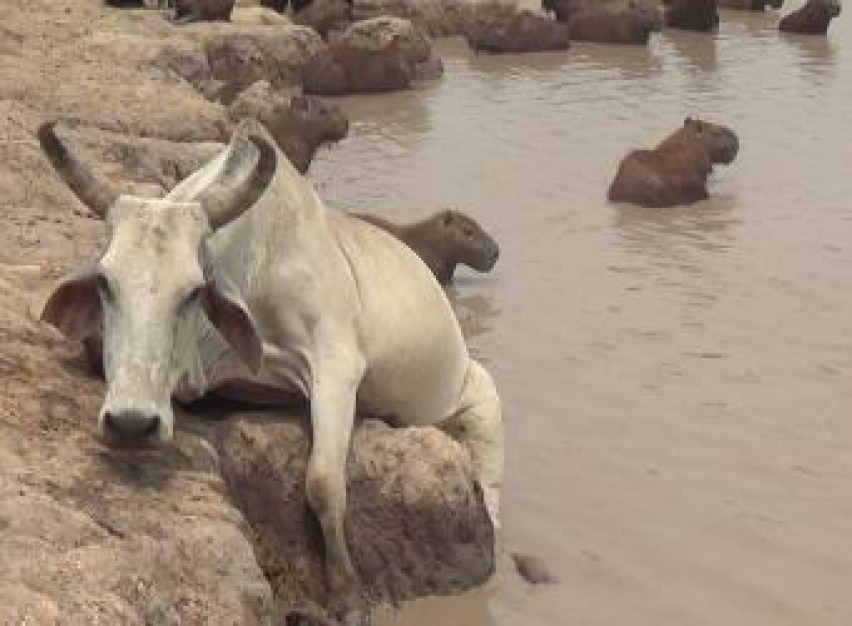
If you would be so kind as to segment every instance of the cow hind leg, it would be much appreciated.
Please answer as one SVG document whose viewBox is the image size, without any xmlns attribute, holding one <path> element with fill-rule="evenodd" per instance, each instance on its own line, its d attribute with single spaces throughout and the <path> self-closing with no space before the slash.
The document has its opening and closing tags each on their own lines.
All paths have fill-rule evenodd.
<svg viewBox="0 0 852 626">
<path fill-rule="evenodd" d="M 471 359 L 469 363 L 459 409 L 455 414 L 441 423 L 441 428 L 466 448 L 471 455 L 476 478 L 481 487 L 488 512 L 495 529 L 499 528 L 499 506 L 504 460 L 504 441 L 501 404 L 492 378 L 480 364 Z"/>
</svg>

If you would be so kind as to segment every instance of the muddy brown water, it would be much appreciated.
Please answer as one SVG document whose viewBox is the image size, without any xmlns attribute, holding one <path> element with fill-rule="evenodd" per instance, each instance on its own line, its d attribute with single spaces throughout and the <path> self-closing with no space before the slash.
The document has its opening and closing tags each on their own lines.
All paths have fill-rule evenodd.
<svg viewBox="0 0 852 626">
<path fill-rule="evenodd" d="M 568 53 L 505 57 L 471 56 L 458 43 L 443 44 L 447 76 L 434 85 L 402 95 L 344 100 L 354 122 L 352 137 L 320 156 L 312 175 L 330 205 L 378 212 L 405 221 L 449 205 L 472 213 L 499 239 L 503 254 L 494 273 L 484 278 L 463 270 L 453 294 L 473 351 L 493 371 L 505 404 L 508 446 L 503 515 L 505 547 L 542 556 L 562 581 L 556 586 L 529 588 L 506 564 L 490 586 L 461 597 L 416 603 L 379 617 L 379 625 L 453 625 L 846 626 L 852 622 L 852 291 L 852 18 L 842 15 L 825 39 L 783 36 L 776 31 L 778 13 L 752 14 L 727 11 L 717 36 L 666 31 L 646 49 L 577 45 Z M 740 135 L 741 152 L 735 165 L 717 170 L 711 183 L 712 200 L 687 209 L 649 210 L 609 205 L 604 194 L 618 161 L 629 148 L 651 145 L 676 127 L 689 114 L 731 125 Z"/>
</svg>

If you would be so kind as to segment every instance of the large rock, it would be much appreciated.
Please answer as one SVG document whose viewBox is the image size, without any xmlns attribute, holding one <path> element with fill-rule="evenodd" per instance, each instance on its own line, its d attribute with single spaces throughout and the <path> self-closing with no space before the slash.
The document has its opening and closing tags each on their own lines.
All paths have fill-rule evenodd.
<svg viewBox="0 0 852 626">
<path fill-rule="evenodd" d="M 354 0 L 353 14 L 357 20 L 361 20 L 383 16 L 394 16 L 407 19 L 423 29 L 432 37 L 458 36 L 466 36 L 477 22 L 490 21 L 498 17 L 514 14 L 517 10 L 517 2 L 510 0 Z"/>
<path fill-rule="evenodd" d="M 260 80 L 265 80 L 276 90 L 290 88 L 301 83 L 303 68 L 326 48 L 319 35 L 311 27 L 295 26 L 245 28 L 235 27 L 208 37 L 204 45 L 212 77 L 223 82 L 221 97 L 227 103 L 245 89 Z"/>
<path fill-rule="evenodd" d="M 528 11 L 521 11 L 512 15 L 476 23 L 471 27 L 467 37 L 468 43 L 473 50 L 495 53 L 518 53 L 561 50 L 565 50 L 569 47 L 568 30 L 564 24 Z"/>
<path fill-rule="evenodd" d="M 412 69 L 414 80 L 424 80 L 438 78 L 443 74 L 443 64 L 434 49 L 432 40 L 424 30 L 406 19 L 389 16 L 385 16 L 356 22 L 334 40 L 346 42 L 354 46 L 378 50 L 385 47 L 395 40 L 398 42 L 401 53 Z"/>
<path fill-rule="evenodd" d="M 354 564 L 370 603 L 395 602 L 425 596 L 456 593 L 486 581 L 494 570 L 494 536 L 479 490 L 473 483 L 469 458 L 463 448 L 434 427 L 397 430 L 377 421 L 366 420 L 355 431 L 348 468 L 348 506 L 345 526 Z M 236 500 L 252 528 L 258 560 L 271 583 L 280 614 L 299 613 L 323 615 L 324 588 L 321 558 L 321 535 L 306 502 L 303 485 L 310 441 L 304 426 L 307 420 L 284 420 L 260 414 L 242 414 L 226 426 L 219 440 L 222 469 Z"/>
</svg>

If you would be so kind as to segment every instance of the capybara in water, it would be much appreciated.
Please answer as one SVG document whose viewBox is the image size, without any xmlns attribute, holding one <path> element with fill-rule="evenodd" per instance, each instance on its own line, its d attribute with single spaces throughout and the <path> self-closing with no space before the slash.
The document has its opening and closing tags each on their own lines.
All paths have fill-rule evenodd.
<svg viewBox="0 0 852 626">
<path fill-rule="evenodd" d="M 779 28 L 782 31 L 802 34 L 825 35 L 832 19 L 840 15 L 841 11 L 841 4 L 839 0 L 809 0 L 802 8 L 786 16 L 780 21 Z"/>
<path fill-rule="evenodd" d="M 568 33 L 565 25 L 548 18 L 523 10 L 504 18 L 500 18 L 493 21 L 486 21 L 471 28 L 467 35 L 468 45 L 474 50 L 495 53 L 519 53 L 558 50 L 565 50 L 569 47 Z"/>
<path fill-rule="evenodd" d="M 648 43 L 651 32 L 659 32 L 662 28 L 662 20 L 659 10 L 630 2 L 626 8 L 615 10 L 600 6 L 593 6 L 579 11 L 568 21 L 568 35 L 570 40 L 588 41 L 603 43 L 644 45 Z"/>
<path fill-rule="evenodd" d="M 488 272 L 493 268 L 499 256 L 499 246 L 477 222 L 467 215 L 455 210 L 444 210 L 422 221 L 405 225 L 398 225 L 378 216 L 362 213 L 351 214 L 392 234 L 411 248 L 431 270 L 441 284 L 446 285 L 451 282 L 457 265 L 464 264 L 480 272 Z"/>
<path fill-rule="evenodd" d="M 735 133 L 726 127 L 696 119 L 687 118 L 682 127 L 664 140 L 654 150 L 634 150 L 622 159 L 615 177 L 608 191 L 608 200 L 615 202 L 624 202 L 649 207 L 667 207 L 692 203 L 709 198 L 706 182 L 714 163 L 729 164 L 736 158 L 740 144 Z"/>
<path fill-rule="evenodd" d="M 717 0 L 663 0 L 664 5 L 665 25 L 674 28 L 698 31 L 712 31 L 718 27 L 719 21 L 718 4 Z"/>
<path fill-rule="evenodd" d="M 302 75 L 304 92 L 308 94 L 333 96 L 360 93 L 377 93 L 401 90 L 409 87 L 412 79 L 412 69 L 405 58 L 398 39 L 394 38 L 386 45 L 378 49 L 357 46 L 345 41 L 334 41 L 302 68 Z"/>
</svg>

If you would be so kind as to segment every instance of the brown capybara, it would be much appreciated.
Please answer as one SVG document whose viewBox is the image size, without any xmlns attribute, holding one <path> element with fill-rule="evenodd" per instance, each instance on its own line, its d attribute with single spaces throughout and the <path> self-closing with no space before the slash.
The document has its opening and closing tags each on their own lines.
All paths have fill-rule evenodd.
<svg viewBox="0 0 852 626">
<path fill-rule="evenodd" d="M 825 35 L 832 19 L 840 15 L 841 11 L 841 4 L 839 0 L 809 0 L 802 8 L 782 18 L 779 25 L 780 31 L 802 34 Z"/>
<path fill-rule="evenodd" d="M 406 60 L 400 46 L 399 40 L 394 38 L 381 48 L 375 49 L 354 45 L 345 41 L 333 41 L 321 52 L 305 65 L 302 71 L 303 90 L 306 94 L 330 96 L 363 93 L 380 93 L 405 89 L 410 86 L 412 79 L 412 68 Z"/>
<path fill-rule="evenodd" d="M 760 12 L 764 11 L 768 8 L 775 9 L 780 9 L 783 4 L 783 0 L 719 0 L 719 7 L 724 8 L 742 10 L 756 11 Z"/>
<path fill-rule="evenodd" d="M 292 98 L 287 108 L 282 110 L 272 110 L 277 114 L 265 121 L 265 125 L 282 150 L 301 173 L 306 173 L 320 145 L 341 140 L 348 134 L 349 122 L 340 108 L 333 104 L 312 96 L 297 96 Z"/>
<path fill-rule="evenodd" d="M 719 23 L 718 0 L 663 0 L 664 7 L 664 21 L 666 26 L 679 29 L 698 31 L 711 31 L 716 29 Z"/>
<path fill-rule="evenodd" d="M 567 49 L 569 45 L 567 29 L 565 25 L 548 18 L 523 10 L 501 19 L 490 21 L 486 21 L 471 28 L 466 37 L 468 44 L 473 50 L 495 53 L 518 53 L 561 50 Z"/>
<path fill-rule="evenodd" d="M 618 44 L 631 44 L 646 45 L 652 32 L 659 32 L 662 28 L 662 19 L 659 11 L 654 8 L 631 3 L 626 8 L 615 10 L 602 6 L 593 6 L 579 11 L 568 21 L 568 35 L 571 40 Z"/>
<path fill-rule="evenodd" d="M 729 164 L 736 158 L 740 144 L 735 133 L 726 127 L 687 117 L 682 127 L 664 140 L 654 150 L 634 150 L 622 159 L 615 177 L 608 191 L 608 199 L 613 202 L 630 203 L 648 207 L 668 207 L 693 203 L 709 198 L 706 182 L 714 163 Z"/>
<path fill-rule="evenodd" d="M 499 258 L 499 246 L 477 222 L 463 213 L 453 210 L 444 210 L 422 221 L 405 225 L 398 225 L 375 215 L 360 213 L 351 214 L 392 234 L 411 248 L 431 270 L 441 284 L 446 285 L 451 283 L 457 264 L 466 265 L 480 272 L 488 272 L 493 268 Z"/>
<path fill-rule="evenodd" d="M 202 21 L 230 21 L 232 11 L 237 0 L 173 0 L 174 12 L 174 22 L 177 24 L 187 24 Z"/>
</svg>

